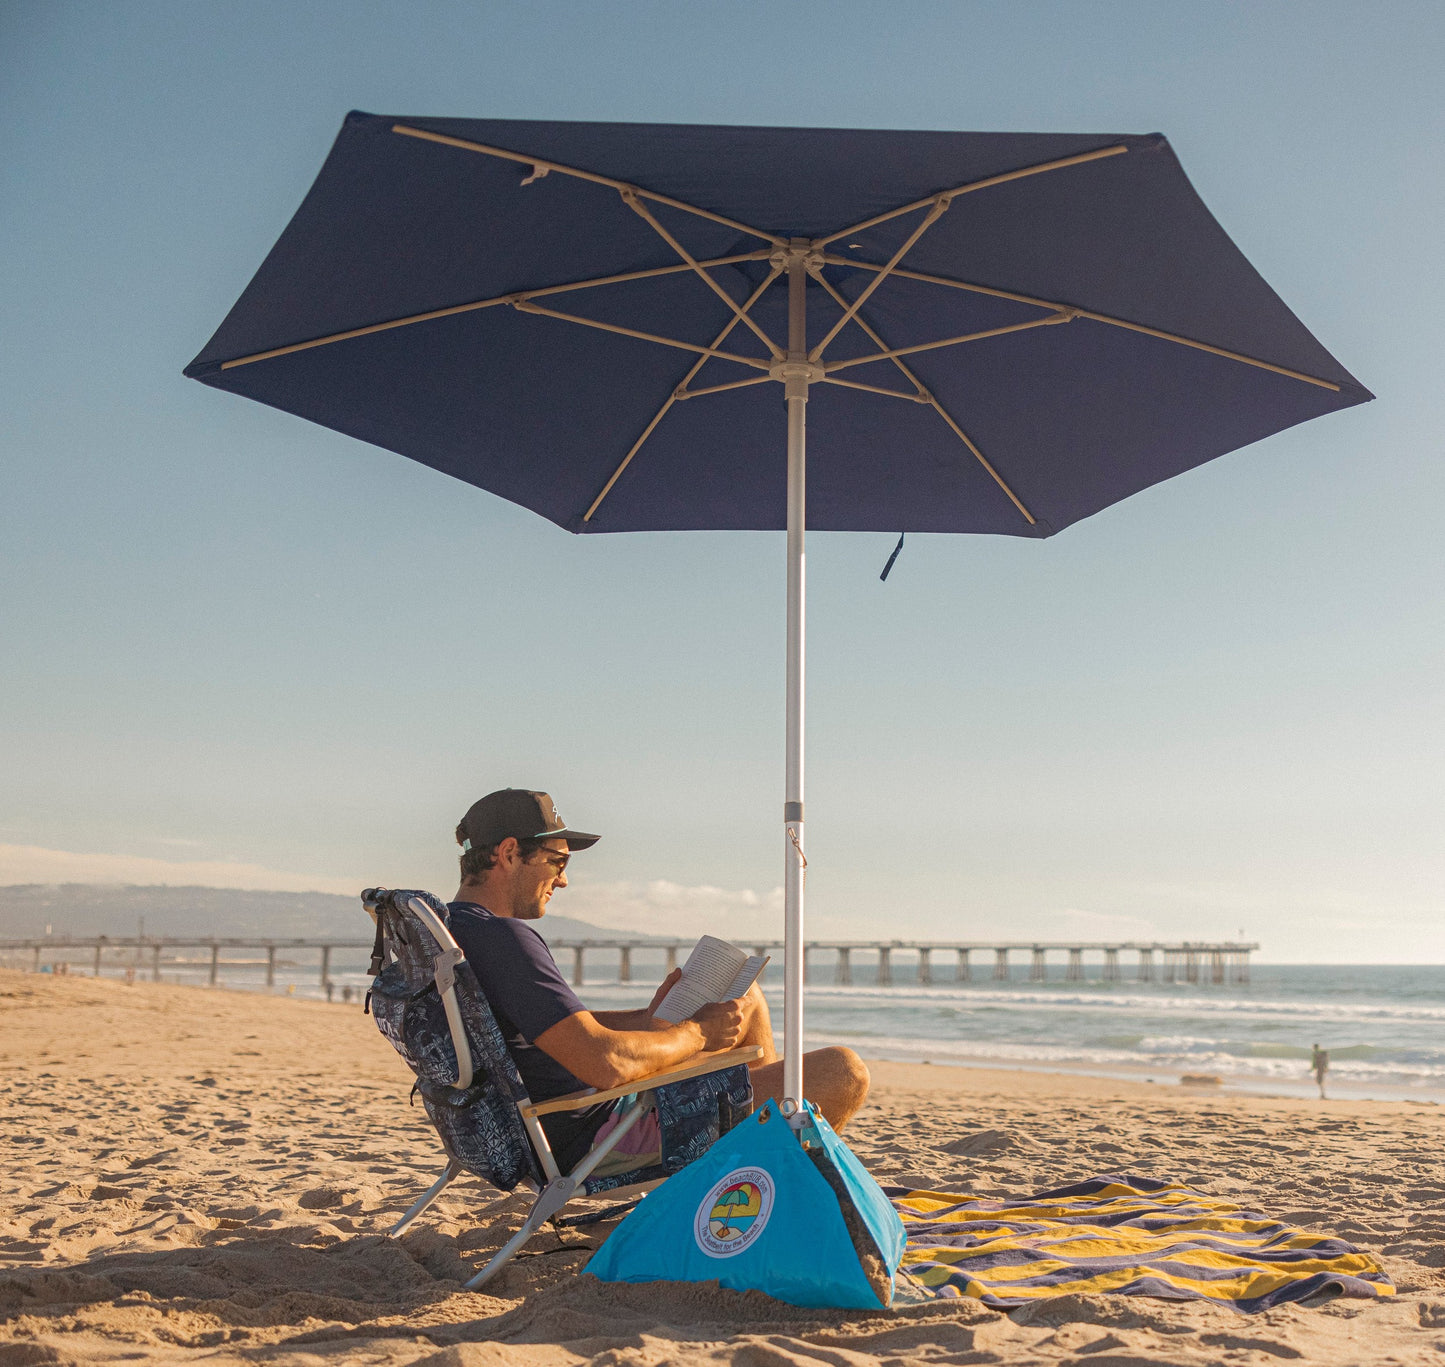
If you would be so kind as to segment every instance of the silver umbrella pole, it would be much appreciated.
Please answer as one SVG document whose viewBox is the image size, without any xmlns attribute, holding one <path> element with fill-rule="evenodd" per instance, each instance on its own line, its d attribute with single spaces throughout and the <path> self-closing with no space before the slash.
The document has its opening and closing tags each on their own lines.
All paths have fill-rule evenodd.
<svg viewBox="0 0 1445 1367">
<path fill-rule="evenodd" d="M 821 260 L 806 240 L 794 239 L 787 250 L 774 257 L 774 264 L 786 264 L 789 292 L 789 344 L 786 360 L 775 367 L 784 384 L 788 419 L 787 476 L 787 591 L 785 841 L 785 970 L 783 1110 L 800 1126 L 803 1095 L 804 901 L 806 859 L 804 853 L 805 515 L 806 507 L 806 410 L 809 386 L 822 370 L 808 360 L 806 325 L 806 289 L 809 266 Z"/>
</svg>

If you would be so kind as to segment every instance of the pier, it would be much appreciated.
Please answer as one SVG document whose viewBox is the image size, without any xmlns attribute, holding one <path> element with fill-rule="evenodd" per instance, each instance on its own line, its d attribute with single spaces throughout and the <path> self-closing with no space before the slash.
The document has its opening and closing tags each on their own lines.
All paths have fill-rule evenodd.
<svg viewBox="0 0 1445 1367">
<path fill-rule="evenodd" d="M 804 979 L 822 985 L 853 985 L 855 969 L 872 968 L 874 984 L 948 985 L 984 981 L 1087 981 L 1086 955 L 1101 961 L 1098 980 L 1225 985 L 1249 982 L 1249 957 L 1259 944 L 1240 941 L 1113 941 L 883 941 L 813 940 L 804 947 Z M 264 987 L 274 988 L 278 966 L 315 972 L 319 988 L 329 991 L 335 953 L 371 950 L 372 940 L 185 937 L 46 937 L 0 940 L 0 965 L 37 972 L 44 966 L 101 975 L 103 970 L 160 981 L 164 969 L 205 973 L 209 986 L 219 985 L 223 968 L 261 970 Z M 635 956 L 647 956 L 654 977 L 658 958 L 669 973 L 693 947 L 694 940 L 611 938 L 567 939 L 548 940 L 560 963 L 570 967 L 573 984 L 581 987 L 589 957 L 615 963 L 617 983 L 633 982 Z M 782 940 L 752 940 L 742 946 L 759 955 L 781 956 Z M 1050 973 L 1051 959 L 1063 972 Z"/>
<path fill-rule="evenodd" d="M 99 977 L 104 969 L 161 982 L 163 969 L 207 972 L 208 986 L 218 986 L 222 968 L 264 968 L 264 986 L 275 987 L 277 967 L 299 968 L 295 955 L 314 956 L 318 984 L 324 991 L 330 987 L 334 951 L 371 951 L 373 938 L 350 940 L 197 937 L 89 937 L 46 936 L 27 939 L 0 939 L 0 964 L 39 973 L 45 967 L 69 972 L 80 971 Z M 261 956 L 238 957 L 238 951 L 261 951 Z M 201 951 L 201 957 L 188 957 L 185 951 Z"/>
<path fill-rule="evenodd" d="M 856 962 L 874 965 L 876 985 L 895 984 L 895 954 L 911 961 L 914 972 L 909 980 L 920 985 L 975 982 L 982 972 L 989 981 L 1013 981 L 1015 964 L 1025 969 L 1028 982 L 1049 981 L 1049 955 L 1065 956 L 1063 981 L 1086 981 L 1085 954 L 1102 956 L 1102 981 L 1124 982 L 1125 970 L 1120 954 L 1135 955 L 1133 981 L 1224 985 L 1249 982 L 1249 955 L 1260 947 L 1256 942 L 1161 941 L 1073 942 L 1065 941 L 869 941 L 815 940 L 804 945 L 804 980 L 852 986 Z M 692 941 L 601 939 L 558 939 L 548 941 L 559 961 L 570 951 L 572 982 L 579 987 L 584 981 L 585 957 L 590 950 L 617 953 L 618 982 L 632 981 L 632 957 L 638 950 L 664 954 L 666 972 L 677 966 L 679 953 L 691 951 Z M 779 954 L 783 948 L 782 940 L 753 940 L 742 944 L 756 955 Z M 820 956 L 831 956 L 832 978 L 817 979 L 815 969 Z"/>
</svg>

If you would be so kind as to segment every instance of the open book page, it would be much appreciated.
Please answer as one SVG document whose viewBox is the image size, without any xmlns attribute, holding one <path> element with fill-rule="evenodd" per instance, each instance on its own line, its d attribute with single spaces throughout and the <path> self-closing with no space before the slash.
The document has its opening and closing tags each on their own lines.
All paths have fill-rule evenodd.
<svg viewBox="0 0 1445 1367">
<path fill-rule="evenodd" d="M 688 1019 L 705 1004 L 739 998 L 756 979 L 768 961 L 766 956 L 747 956 L 736 946 L 712 936 L 703 935 L 684 964 L 680 979 L 666 995 L 656 1012 L 657 1017 L 675 1024 Z"/>
<path fill-rule="evenodd" d="M 763 969 L 770 960 L 770 956 L 759 956 L 753 955 L 747 957 L 734 980 L 715 1000 L 726 1001 L 741 998 L 761 973 Z"/>
</svg>

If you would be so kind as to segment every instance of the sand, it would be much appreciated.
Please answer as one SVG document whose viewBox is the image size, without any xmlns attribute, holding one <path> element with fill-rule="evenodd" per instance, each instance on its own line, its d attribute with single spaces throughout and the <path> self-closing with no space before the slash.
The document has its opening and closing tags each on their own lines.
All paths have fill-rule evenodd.
<svg viewBox="0 0 1445 1367">
<path fill-rule="evenodd" d="M 879 1179 L 986 1195 L 1017 1195 L 1113 1170 L 1176 1178 L 1315 1230 L 1336 1232 L 1380 1256 L 1402 1294 L 1385 1302 L 1342 1301 L 1246 1316 L 1225 1306 L 1118 1297 L 1060 1297 L 1005 1316 L 971 1301 L 910 1305 L 890 1313 L 810 1312 L 708 1286 L 609 1287 L 578 1274 L 602 1235 L 543 1233 L 485 1295 L 463 1292 L 461 1282 L 521 1219 L 521 1195 L 484 1231 L 467 1217 L 494 1194 L 473 1178 L 458 1183 L 402 1242 L 380 1235 L 441 1167 L 440 1150 L 420 1110 L 407 1105 L 410 1076 L 356 1007 L 193 988 L 0 972 L 0 1367 L 72 1362 L 429 1364 L 438 1367 L 742 1363 L 752 1367 L 866 1363 L 1076 1363 L 1104 1367 L 1220 1363 L 1439 1363 L 1445 1353 L 1445 1116 L 1433 1105 L 1226 1096 L 1073 1076 L 877 1063 L 874 1094 L 848 1138 Z"/>
</svg>

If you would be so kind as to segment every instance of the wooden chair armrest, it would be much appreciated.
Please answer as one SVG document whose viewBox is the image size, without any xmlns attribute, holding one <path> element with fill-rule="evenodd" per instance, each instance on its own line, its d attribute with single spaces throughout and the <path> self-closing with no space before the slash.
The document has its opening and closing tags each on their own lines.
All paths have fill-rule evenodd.
<svg viewBox="0 0 1445 1367">
<path fill-rule="evenodd" d="M 525 1118 L 556 1112 L 580 1109 L 623 1096 L 652 1089 L 669 1083 L 707 1074 L 740 1064 L 755 1062 L 763 1057 L 763 1048 L 754 1045 L 710 1055 L 696 1061 L 604 1090 L 590 1089 L 537 1103 L 522 1104 L 519 1109 Z"/>
</svg>

